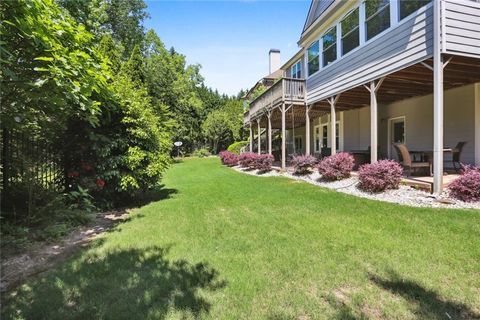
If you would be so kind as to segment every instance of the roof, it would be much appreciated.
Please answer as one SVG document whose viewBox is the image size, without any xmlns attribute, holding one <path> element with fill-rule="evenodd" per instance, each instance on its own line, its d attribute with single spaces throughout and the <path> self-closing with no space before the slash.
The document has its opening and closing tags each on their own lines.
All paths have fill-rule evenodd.
<svg viewBox="0 0 480 320">
<path fill-rule="evenodd" d="M 309 27 L 326 11 L 335 0 L 312 0 L 307 16 L 302 33 L 306 32 Z"/>
<path fill-rule="evenodd" d="M 282 65 L 280 69 L 285 70 L 292 65 L 292 64 L 297 62 L 303 55 L 303 49 L 301 48 L 295 55 L 290 58 L 287 62 Z"/>
</svg>

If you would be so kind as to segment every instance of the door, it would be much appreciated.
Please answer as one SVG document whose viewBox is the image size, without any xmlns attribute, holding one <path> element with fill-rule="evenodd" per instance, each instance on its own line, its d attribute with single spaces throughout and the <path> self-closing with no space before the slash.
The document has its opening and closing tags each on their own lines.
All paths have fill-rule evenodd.
<svg viewBox="0 0 480 320">
<path fill-rule="evenodd" d="M 405 134 L 405 117 L 398 117 L 400 118 L 396 118 L 390 119 L 389 128 L 390 126 L 389 138 L 390 136 L 389 143 L 389 158 L 393 158 L 398 159 L 398 156 L 394 148 L 394 144 L 404 144 L 406 143 Z"/>
</svg>

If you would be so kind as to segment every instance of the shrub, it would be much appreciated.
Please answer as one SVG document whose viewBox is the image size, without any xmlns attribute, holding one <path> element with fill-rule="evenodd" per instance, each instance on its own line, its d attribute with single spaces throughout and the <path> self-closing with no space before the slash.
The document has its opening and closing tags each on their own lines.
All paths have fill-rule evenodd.
<svg viewBox="0 0 480 320">
<path fill-rule="evenodd" d="M 396 162 L 392 160 L 381 160 L 372 164 L 366 164 L 360 167 L 359 172 L 359 188 L 365 191 L 372 192 L 382 192 L 388 189 L 398 189 L 403 173 L 402 167 Z"/>
<path fill-rule="evenodd" d="M 256 154 L 253 161 L 253 169 L 256 169 L 261 172 L 265 172 L 270 171 L 274 160 L 273 156 L 269 154 L 259 154 L 261 155 Z"/>
<path fill-rule="evenodd" d="M 238 164 L 238 159 L 239 157 L 235 154 L 228 151 L 221 151 L 219 154 L 222 164 L 229 166 L 234 166 Z"/>
<path fill-rule="evenodd" d="M 457 199 L 467 202 L 471 202 L 480 201 L 480 167 L 463 166 L 462 174 L 456 179 L 448 186 L 451 196 Z"/>
<path fill-rule="evenodd" d="M 242 153 L 239 157 L 239 163 L 241 167 L 249 169 L 255 169 L 254 164 L 255 160 L 258 155 L 254 153 L 248 152 L 244 153 Z"/>
<path fill-rule="evenodd" d="M 249 142 L 247 141 L 239 141 L 231 144 L 226 150 L 237 155 L 240 155 L 240 149 L 247 145 L 248 145 Z"/>
<path fill-rule="evenodd" d="M 331 181 L 344 179 L 349 177 L 352 170 L 354 166 L 354 158 L 349 154 L 345 152 L 341 152 L 334 155 L 325 158 L 319 163 L 318 168 L 319 173 L 321 174 L 323 179 Z"/>
<path fill-rule="evenodd" d="M 297 155 L 299 156 L 294 156 L 291 161 L 291 163 L 294 167 L 294 173 L 297 174 L 301 175 L 310 173 L 310 169 L 314 167 L 317 163 L 317 159 L 313 156 L 309 155 Z"/>
<path fill-rule="evenodd" d="M 196 157 L 200 157 L 201 158 L 210 156 L 212 154 L 205 148 L 201 148 L 193 151 L 192 156 Z"/>
</svg>

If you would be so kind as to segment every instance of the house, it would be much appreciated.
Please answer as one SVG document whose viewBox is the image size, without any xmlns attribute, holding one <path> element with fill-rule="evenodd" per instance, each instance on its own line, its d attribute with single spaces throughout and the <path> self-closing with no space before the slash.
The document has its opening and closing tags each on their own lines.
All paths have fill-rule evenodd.
<svg viewBox="0 0 480 320">
<path fill-rule="evenodd" d="M 480 2 L 473 0 L 365 0 L 353 1 L 331 0 L 313 0 L 299 41 L 300 51 L 282 66 L 283 77 L 250 103 L 250 109 L 245 113 L 244 122 L 250 129 L 251 139 L 254 132 L 264 128 L 268 143 L 263 149 L 258 138 L 258 149 L 271 153 L 271 130 L 281 130 L 282 141 L 281 166 L 286 167 L 288 155 L 293 153 L 316 154 L 330 154 L 340 151 L 352 152 L 360 162 L 375 162 L 381 158 L 397 158 L 393 143 L 404 143 L 409 149 L 429 158 L 433 165 L 433 188 L 435 193 L 442 192 L 444 171 L 450 156 L 449 151 L 460 142 L 466 142 L 460 158 L 462 163 L 480 165 Z M 293 148 L 287 148 L 287 140 L 292 141 Z"/>
</svg>

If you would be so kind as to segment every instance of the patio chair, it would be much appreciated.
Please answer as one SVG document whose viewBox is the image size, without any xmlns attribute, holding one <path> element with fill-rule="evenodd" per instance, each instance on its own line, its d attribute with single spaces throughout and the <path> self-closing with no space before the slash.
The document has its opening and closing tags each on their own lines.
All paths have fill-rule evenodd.
<svg viewBox="0 0 480 320">
<path fill-rule="evenodd" d="M 429 170 L 429 174 L 432 175 L 432 166 L 430 162 L 416 162 L 412 161 L 412 159 L 407 147 L 403 144 L 394 144 L 394 147 L 398 155 L 399 160 L 401 164 L 404 168 L 408 170 L 408 176 L 411 176 L 412 171 L 416 169 L 423 168 L 428 168 Z"/>
<path fill-rule="evenodd" d="M 456 147 L 452 149 L 452 162 L 455 172 L 457 172 L 458 173 L 461 166 L 460 158 L 463 148 L 467 142 L 463 141 L 457 143 Z M 458 167 L 457 169 L 457 165 L 458 163 Z"/>
</svg>

